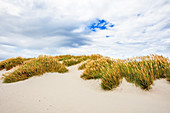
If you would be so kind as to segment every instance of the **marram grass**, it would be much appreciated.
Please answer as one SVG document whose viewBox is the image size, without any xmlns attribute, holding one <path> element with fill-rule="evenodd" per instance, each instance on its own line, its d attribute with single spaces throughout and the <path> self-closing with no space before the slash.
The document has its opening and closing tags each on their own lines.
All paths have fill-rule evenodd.
<svg viewBox="0 0 170 113">
<path fill-rule="evenodd" d="M 86 79 L 96 79 L 100 78 L 102 80 L 101 85 L 102 88 L 106 90 L 111 90 L 119 85 L 122 80 L 123 76 L 129 82 L 133 83 L 141 88 L 145 90 L 149 90 L 155 79 L 166 78 L 169 82 L 170 80 L 170 70 L 169 59 L 162 56 L 155 55 L 151 55 L 149 56 L 135 57 L 130 59 L 122 60 L 119 59 L 115 60 L 111 60 L 107 58 L 107 59 L 103 57 L 101 58 L 95 59 L 90 62 L 80 65 L 84 68 L 84 72 L 81 76 L 81 78 Z"/>
<path fill-rule="evenodd" d="M 84 62 L 78 66 L 78 69 L 81 70 L 85 69 L 87 64 L 91 61 L 89 58 L 88 60 Z"/>
<path fill-rule="evenodd" d="M 58 55 L 60 56 L 55 56 L 55 58 L 56 58 L 60 61 L 67 60 L 73 58 L 73 56 L 71 55 Z"/>
<path fill-rule="evenodd" d="M 5 60 L 1 62 L 0 63 L 0 70 L 4 69 L 8 70 L 13 69 L 11 68 L 18 66 L 16 65 L 20 65 L 24 63 L 24 61 L 30 60 L 30 58 L 26 58 L 19 57 L 15 58 L 10 58 Z"/>
<path fill-rule="evenodd" d="M 56 72 L 63 73 L 68 71 L 68 69 L 55 58 L 51 56 L 40 56 L 37 58 L 35 58 L 18 67 L 19 68 L 15 70 L 11 73 L 7 75 L 6 74 L 3 82 L 6 83 L 8 83 L 24 80 L 29 78 L 30 77 L 38 75 L 41 75 L 46 72 Z"/>
<path fill-rule="evenodd" d="M 101 87 L 105 90 L 112 90 L 112 89 L 117 87 L 118 85 L 119 87 L 119 83 L 120 84 L 122 80 L 122 76 L 121 75 L 118 71 L 115 71 L 113 70 L 117 68 L 113 66 L 113 68 L 109 67 L 108 68 L 104 74 L 103 73 Z"/>
<path fill-rule="evenodd" d="M 103 56 L 99 54 L 93 54 L 90 56 L 86 56 L 86 59 L 87 61 L 83 63 L 80 65 L 79 65 L 78 69 L 81 70 L 85 69 L 87 65 L 88 63 L 89 65 L 89 62 L 102 58 L 103 58 Z M 84 61 L 85 61 L 85 60 L 84 59 Z"/>
<path fill-rule="evenodd" d="M 109 60 L 108 59 L 100 58 L 96 60 L 91 60 L 91 61 L 87 63 L 85 67 L 86 67 L 84 71 L 82 76 L 81 77 L 81 78 L 86 79 L 96 79 L 101 78 L 103 74 L 107 68 L 107 67 L 109 64 Z"/>
<path fill-rule="evenodd" d="M 80 59 L 85 60 L 91 57 L 84 55 L 80 56 L 68 55 L 58 55 L 60 56 L 55 56 L 55 58 L 56 58 L 60 61 L 66 61 L 72 59 Z"/>
<path fill-rule="evenodd" d="M 151 88 L 151 84 L 153 84 L 153 81 L 157 79 L 163 78 L 167 78 L 167 81 L 170 73 L 169 63 L 168 59 L 163 57 L 164 56 L 150 55 L 152 56 L 135 57 L 137 58 L 128 59 L 128 61 L 124 64 L 125 66 L 124 71 L 126 80 L 130 82 L 135 83 L 136 86 L 140 86 L 142 89 L 149 90 Z"/>
<path fill-rule="evenodd" d="M 63 60 L 63 64 L 67 66 L 70 66 L 75 65 L 82 62 L 87 60 L 88 59 L 90 58 L 87 56 L 75 56 L 71 58 L 66 60 Z"/>
<path fill-rule="evenodd" d="M 19 57 L 15 58 L 8 59 L 4 61 L 0 62 L 0 69 L 4 69 L 8 70 L 15 66 L 19 65 L 17 69 L 15 69 L 12 73 L 6 74 L 4 74 L 4 82 L 7 83 L 14 82 L 27 79 L 32 76 L 41 75 L 46 72 L 56 72 L 63 73 L 68 71 L 69 70 L 65 67 L 68 66 L 74 65 L 80 63 L 83 63 L 77 68 L 81 70 L 83 69 L 84 71 L 82 75 L 81 74 L 81 78 L 86 79 L 101 79 L 101 87 L 105 90 L 113 90 L 111 89 L 118 87 L 121 82 L 123 77 L 129 82 L 134 84 L 142 89 L 147 90 L 151 89 L 151 85 L 155 82 L 153 81 L 157 79 L 165 78 L 170 82 L 170 63 L 169 59 L 162 56 L 157 55 L 153 55 L 137 57 L 130 58 L 122 60 L 118 59 L 113 60 L 108 57 L 103 57 L 102 55 L 96 54 L 98 55 L 93 54 L 90 56 L 84 56 L 86 55 L 81 56 L 63 55 L 53 57 L 51 56 L 40 56 L 37 58 L 27 59 Z M 59 62 L 62 61 L 62 63 Z"/>
</svg>

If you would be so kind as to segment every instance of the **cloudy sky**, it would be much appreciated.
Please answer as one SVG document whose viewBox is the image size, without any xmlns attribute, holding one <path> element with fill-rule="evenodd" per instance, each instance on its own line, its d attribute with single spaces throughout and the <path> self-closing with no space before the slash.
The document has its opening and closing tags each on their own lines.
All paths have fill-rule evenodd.
<svg viewBox="0 0 170 113">
<path fill-rule="evenodd" d="M 154 54 L 161 54 L 167 57 L 170 57 L 170 0 L 0 0 L 0 60 L 6 59 L 6 58 L 19 56 L 26 57 L 34 57 L 43 54 L 55 55 L 66 54 L 79 55 L 86 54 L 86 55 L 99 53 L 105 56 L 109 56 L 113 58 L 125 58 L 135 56 Z"/>
</svg>

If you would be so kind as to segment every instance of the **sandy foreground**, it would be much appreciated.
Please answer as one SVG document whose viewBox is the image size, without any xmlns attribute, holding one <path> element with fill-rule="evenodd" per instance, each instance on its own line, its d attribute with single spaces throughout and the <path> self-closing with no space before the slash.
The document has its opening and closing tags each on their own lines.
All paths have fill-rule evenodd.
<svg viewBox="0 0 170 113">
<path fill-rule="evenodd" d="M 121 85 L 117 88 L 112 91 L 103 91 L 100 87 L 100 80 L 84 80 L 79 77 L 83 71 L 79 71 L 76 66 L 69 67 L 69 72 L 64 74 L 54 73 L 47 73 L 41 76 L 33 77 L 24 81 L 13 83 L 8 84 L 2 83 L 2 80 L 0 80 L 0 113 L 170 113 L 170 84 L 164 79 L 156 80 L 150 91 L 144 91 L 130 83 L 127 83 L 124 78 Z M 0 76 L 7 71 L 4 70 L 0 71 Z"/>
</svg>

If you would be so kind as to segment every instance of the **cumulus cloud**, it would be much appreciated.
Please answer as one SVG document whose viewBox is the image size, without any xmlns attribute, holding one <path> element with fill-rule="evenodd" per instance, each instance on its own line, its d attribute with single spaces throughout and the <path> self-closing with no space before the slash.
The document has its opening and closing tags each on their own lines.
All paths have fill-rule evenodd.
<svg viewBox="0 0 170 113">
<path fill-rule="evenodd" d="M 76 55 L 97 53 L 114 58 L 124 58 L 134 56 L 153 54 L 161 54 L 170 58 L 170 15 L 169 17 L 170 9 L 170 2 L 167 0 L 119 0 L 82 0 L 84 1 L 76 0 L 28 0 L 0 0 L 0 60 L 12 57 L 20 56 L 27 57 L 35 57 L 41 54 L 59 55 L 60 54 L 71 54 Z"/>
</svg>

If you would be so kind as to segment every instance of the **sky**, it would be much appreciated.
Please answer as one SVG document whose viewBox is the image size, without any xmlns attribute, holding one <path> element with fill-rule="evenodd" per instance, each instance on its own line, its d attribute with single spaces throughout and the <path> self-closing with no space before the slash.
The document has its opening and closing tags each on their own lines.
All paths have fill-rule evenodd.
<svg viewBox="0 0 170 113">
<path fill-rule="evenodd" d="M 66 54 L 77 55 L 82 55 L 99 54 L 113 58 L 124 58 L 154 54 L 162 55 L 166 57 L 170 57 L 170 0 L 0 0 L 0 61 L 8 58 L 20 56 L 25 57 L 36 57 L 39 55 L 62 55 Z"/>
</svg>

